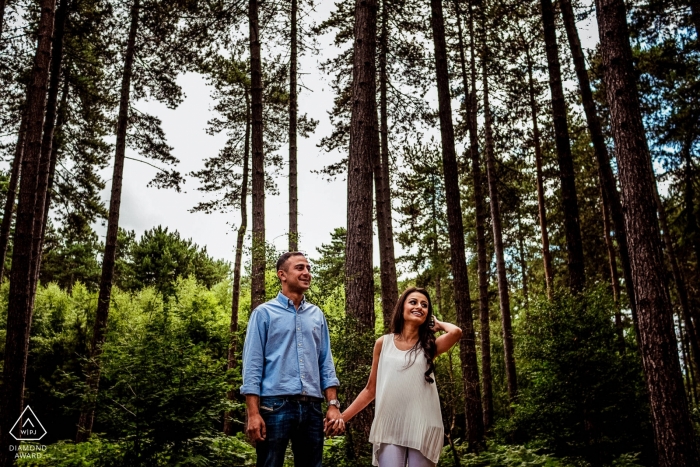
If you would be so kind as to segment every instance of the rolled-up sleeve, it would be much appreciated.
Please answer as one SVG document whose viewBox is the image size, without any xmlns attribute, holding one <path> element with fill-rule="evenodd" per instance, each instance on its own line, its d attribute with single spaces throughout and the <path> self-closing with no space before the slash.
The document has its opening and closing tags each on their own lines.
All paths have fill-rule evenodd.
<svg viewBox="0 0 700 467">
<path fill-rule="evenodd" d="M 243 383 L 240 389 L 241 393 L 245 395 L 261 395 L 264 360 L 264 354 L 267 330 L 266 315 L 260 308 L 254 310 L 249 319 L 243 351 Z"/>
<path fill-rule="evenodd" d="M 330 387 L 335 387 L 339 386 L 339 381 L 336 374 L 331 351 L 329 330 L 327 322 L 324 315 L 323 321 L 324 327 L 324 333 L 323 342 L 319 356 L 320 383 L 322 391 L 324 391 Z"/>
</svg>

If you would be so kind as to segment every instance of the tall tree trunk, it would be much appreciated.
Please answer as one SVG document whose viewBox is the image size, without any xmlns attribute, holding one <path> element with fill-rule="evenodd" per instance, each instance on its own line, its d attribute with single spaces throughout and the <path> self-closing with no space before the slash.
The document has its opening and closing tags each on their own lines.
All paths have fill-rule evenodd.
<svg viewBox="0 0 700 467">
<path fill-rule="evenodd" d="M 252 102 L 251 106 L 252 120 L 252 235 L 251 311 L 264 302 L 266 294 L 265 287 L 266 254 L 265 235 L 265 176 L 263 138 L 263 90 L 260 33 L 258 15 L 258 0 L 249 0 L 249 28 L 251 75 L 251 94 Z"/>
<path fill-rule="evenodd" d="M 378 120 L 376 98 L 376 42 L 378 5 L 376 0 L 356 0 L 353 52 L 352 98 L 347 184 L 347 228 L 345 278 L 346 310 L 354 328 L 348 331 L 365 344 L 360 349 L 348 351 L 346 371 L 366 371 L 371 364 L 371 345 L 375 324 L 374 301 L 374 286 L 372 258 L 373 159 L 379 150 Z M 371 424 L 371 411 L 366 411 L 347 434 L 350 450 L 355 456 L 359 455 L 368 438 Z M 352 401 L 365 385 L 359 382 L 345 387 L 346 396 Z"/>
<path fill-rule="evenodd" d="M 134 0 L 130 14 L 130 26 L 121 85 L 119 110 L 117 123 L 115 157 L 113 171 L 107 233 L 102 265 L 102 271 L 90 353 L 90 360 L 87 375 L 87 403 L 80 416 L 76 436 L 76 442 L 82 442 L 87 440 L 91 434 L 94 419 L 95 403 L 99 386 L 100 373 L 101 369 L 100 358 L 105 340 L 115 266 L 122 189 L 123 173 L 125 157 L 127 128 L 129 117 L 130 85 L 132 76 L 136 45 L 136 38 L 139 25 L 140 0 Z"/>
<path fill-rule="evenodd" d="M 458 325 L 463 329 L 463 337 L 460 342 L 460 353 L 462 365 L 467 433 L 467 440 L 471 449 L 479 450 L 483 446 L 484 434 L 483 413 L 480 392 L 475 340 L 475 333 L 473 325 L 465 251 L 464 236 L 453 125 L 452 116 L 444 20 L 441 0 L 431 0 L 432 26 L 439 108 L 439 112 L 446 200 L 450 242 L 451 262 L 453 277 L 454 298 Z"/>
<path fill-rule="evenodd" d="M 695 366 L 700 374 L 700 334 L 698 328 L 697 312 L 691 307 L 685 278 L 682 270 L 680 267 L 675 249 L 675 242 L 670 231 L 667 218 L 666 211 L 658 192 L 658 187 L 653 179 L 653 194 L 659 222 L 662 233 L 662 239 L 667 259 L 671 267 L 671 272 L 676 288 L 680 304 L 681 314 L 685 324 Z"/>
<path fill-rule="evenodd" d="M 30 306 L 33 308 L 36 289 L 38 282 L 44 236 L 48 219 L 48 209 L 50 205 L 50 196 L 48 192 L 50 178 L 55 170 L 56 161 L 51 157 L 58 154 L 52 151 L 58 106 L 58 98 L 63 57 L 63 41 L 66 21 L 68 14 L 68 0 L 61 0 L 56 11 L 49 87 L 44 120 L 39 171 L 39 177 L 33 229 L 34 233 L 33 244 L 30 293 Z"/>
<path fill-rule="evenodd" d="M 686 219 L 686 227 L 687 237 L 696 257 L 695 270 L 695 277 L 696 283 L 700 281 L 700 233 L 695 212 L 695 190 L 694 185 L 695 181 L 695 177 L 691 153 L 692 139 L 683 144 L 682 155 L 684 162 L 684 207 Z"/>
<path fill-rule="evenodd" d="M 607 252 L 610 272 L 611 286 L 615 307 L 615 321 L 616 333 L 618 341 L 618 346 L 621 353 L 625 352 L 625 345 L 622 318 L 620 308 L 620 285 L 615 250 L 610 232 L 611 232 L 609 201 L 601 178 L 600 180 L 601 202 L 602 218 L 603 216 L 604 238 Z"/>
<path fill-rule="evenodd" d="M 553 277 L 552 258 L 550 253 L 545 198 L 542 163 L 543 158 L 541 146 L 540 133 L 538 123 L 538 108 L 536 100 L 536 95 L 533 76 L 533 66 L 531 57 L 529 44 L 526 44 L 526 53 L 528 72 L 528 82 L 529 100 L 531 111 L 534 150 L 535 152 L 536 174 L 536 180 L 538 203 L 538 214 L 541 233 L 542 254 L 546 287 L 547 297 L 551 301 L 553 297 Z"/>
<path fill-rule="evenodd" d="M 555 132 L 555 139 L 559 168 L 559 174 L 561 183 L 562 207 L 564 215 L 564 226 L 566 237 L 569 278 L 569 285 L 572 292 L 576 293 L 582 290 L 585 285 L 584 260 L 578 209 L 573 160 L 571 150 L 568 128 L 566 104 L 563 89 L 556 33 L 554 11 L 551 0 L 541 0 L 541 5 L 545 43 L 549 74 L 549 80 L 552 99 L 552 115 Z"/>
<path fill-rule="evenodd" d="M 5 203 L 2 223 L 0 225 L 0 283 L 4 277 L 6 258 L 12 220 L 15 204 L 16 194 L 24 150 L 27 124 L 27 111 L 23 111 L 18 135 L 17 144 L 15 148 L 15 155 L 12 166 L 6 201 Z"/>
<path fill-rule="evenodd" d="M 351 127 L 347 185 L 348 189 L 347 208 L 348 218 L 346 252 L 346 307 L 349 314 L 358 320 L 362 332 L 372 332 L 374 325 L 373 301 L 366 298 L 373 296 L 372 249 L 372 210 L 373 154 L 376 150 L 378 134 L 376 126 L 377 118 L 376 95 L 376 66 L 375 62 L 377 13 L 378 7 L 376 0 L 356 0 L 355 8 L 353 81 L 352 86 L 352 106 Z"/>
<path fill-rule="evenodd" d="M 29 336 L 32 318 L 32 310 L 30 306 L 33 231 L 41 150 L 42 131 L 51 57 L 51 43 L 54 26 L 55 0 L 42 0 L 40 4 L 40 17 L 38 31 L 38 42 L 27 97 L 27 129 L 25 151 L 22 163 L 19 199 L 13 249 L 4 358 L 2 394 L 2 415 L 0 423 L 0 453 L 0 465 L 10 465 L 13 461 L 13 456 L 6 447 L 12 443 L 9 431 L 22 412 L 24 387 L 26 374 Z"/>
<path fill-rule="evenodd" d="M 582 101 L 598 167 L 599 177 L 608 202 L 618 245 L 628 299 L 637 336 L 637 317 L 628 247 L 621 201 L 614 176 L 610 165 L 610 158 L 593 97 L 588 73 L 586 67 L 585 60 L 576 25 L 573 7 L 570 0 L 560 0 L 560 6 L 579 84 Z"/>
<path fill-rule="evenodd" d="M 469 134 L 471 166 L 476 222 L 477 260 L 477 271 L 479 295 L 480 342 L 481 346 L 482 392 L 483 421 L 485 430 L 490 430 L 493 422 L 493 400 L 490 345 L 490 319 L 488 299 L 488 270 L 485 234 L 485 221 L 486 215 L 484 206 L 483 185 L 483 177 L 479 152 L 479 145 L 477 127 L 476 60 L 473 13 L 472 5 L 470 0 L 469 7 L 470 63 L 470 78 L 467 74 L 461 18 L 460 0 L 455 0 L 455 8 L 457 19 L 458 42 L 466 111 L 465 118 Z"/>
<path fill-rule="evenodd" d="M 0 39 L 2 39 L 2 34 L 4 27 L 4 20 L 6 4 L 6 0 L 0 0 Z"/>
<path fill-rule="evenodd" d="M 374 177 L 376 201 L 376 210 L 379 250 L 380 264 L 381 296 L 382 309 L 385 331 L 389 332 L 391 318 L 398 296 L 397 276 L 393 234 L 389 167 L 388 120 L 387 97 L 388 78 L 387 67 L 388 41 L 388 23 L 389 19 L 388 6 L 391 0 L 383 0 L 382 5 L 379 58 L 380 120 L 380 129 L 381 145 L 378 157 L 375 156 L 374 171 Z"/>
<path fill-rule="evenodd" d="M 626 20 L 626 8 L 623 0 L 596 0 L 596 6 L 603 68 L 612 132 L 615 143 L 630 256 L 641 341 L 639 346 L 648 389 L 659 467 L 666 467 L 699 464 L 678 358 L 677 345 L 672 326 L 672 308 L 665 280 L 661 243 L 654 196 L 653 171 L 642 120 Z"/>
<path fill-rule="evenodd" d="M 250 108 L 250 100 L 247 89 L 245 89 L 246 109 L 246 124 L 244 148 L 243 175 L 241 185 L 240 207 L 241 211 L 241 224 L 237 233 L 236 253 L 234 263 L 234 272 L 232 286 L 232 302 L 230 326 L 230 340 L 228 352 L 227 369 L 231 370 L 236 368 L 236 356 L 238 340 L 238 314 L 240 299 L 240 286 L 243 245 L 247 228 L 247 199 L 249 175 L 249 162 L 251 123 Z M 234 435 L 235 428 L 231 412 L 226 412 L 224 420 L 224 433 L 230 436 Z M 231 401 L 235 401 L 236 391 L 232 388 L 227 394 L 227 398 Z"/>
<path fill-rule="evenodd" d="M 499 301 L 502 323 L 505 367 L 508 391 L 511 404 L 516 402 L 518 390 L 514 355 L 510 301 L 502 235 L 502 229 L 496 173 L 493 132 L 493 118 L 490 111 L 488 77 L 488 56 L 489 52 L 486 42 L 486 34 L 483 39 L 482 73 L 483 91 L 483 100 L 485 119 L 485 136 L 487 177 L 488 181 L 493 238 L 496 261 Z M 483 24 L 485 32 L 487 24 Z"/>
<path fill-rule="evenodd" d="M 522 227 L 522 221 L 521 223 L 522 216 L 519 214 L 517 219 L 518 223 L 518 238 L 519 260 L 521 268 L 522 286 L 522 291 L 525 302 L 526 311 L 529 307 L 529 287 L 527 273 L 527 262 L 525 256 L 525 251 Z"/>
<path fill-rule="evenodd" d="M 291 0 L 291 32 L 290 83 L 289 108 L 289 251 L 297 251 L 299 238 L 297 221 L 298 217 L 298 199 L 297 168 L 297 115 L 298 111 L 297 94 L 298 89 L 297 82 L 297 22 L 298 0 Z"/>
</svg>

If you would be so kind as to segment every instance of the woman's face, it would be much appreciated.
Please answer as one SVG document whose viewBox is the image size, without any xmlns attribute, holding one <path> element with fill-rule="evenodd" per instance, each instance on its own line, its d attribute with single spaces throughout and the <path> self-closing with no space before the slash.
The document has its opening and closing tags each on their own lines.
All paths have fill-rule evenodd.
<svg viewBox="0 0 700 467">
<path fill-rule="evenodd" d="M 419 326 L 424 323 L 427 318 L 429 310 L 429 304 L 426 296 L 419 292 L 413 292 L 405 299 L 403 310 L 403 317 L 405 322 L 411 322 Z"/>
</svg>

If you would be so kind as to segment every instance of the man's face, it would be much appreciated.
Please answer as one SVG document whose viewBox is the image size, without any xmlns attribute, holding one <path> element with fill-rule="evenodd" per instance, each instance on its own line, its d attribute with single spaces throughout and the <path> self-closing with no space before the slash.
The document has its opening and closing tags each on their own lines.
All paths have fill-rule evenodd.
<svg viewBox="0 0 700 467">
<path fill-rule="evenodd" d="M 277 274 L 284 287 L 285 287 L 290 291 L 304 293 L 309 289 L 312 275 L 311 274 L 311 267 L 304 256 L 299 255 L 290 257 Z"/>
</svg>

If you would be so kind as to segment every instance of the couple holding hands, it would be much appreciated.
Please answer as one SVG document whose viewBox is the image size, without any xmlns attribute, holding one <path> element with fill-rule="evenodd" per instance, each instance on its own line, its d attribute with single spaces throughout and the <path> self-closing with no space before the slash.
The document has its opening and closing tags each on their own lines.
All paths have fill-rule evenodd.
<svg viewBox="0 0 700 467">
<path fill-rule="evenodd" d="M 302 252 L 288 252 L 279 257 L 276 267 L 282 290 L 276 298 L 257 307 L 250 316 L 243 352 L 243 384 L 240 392 L 246 396 L 247 420 L 246 433 L 256 446 L 258 467 L 282 467 L 287 446 L 291 440 L 295 467 L 321 467 L 324 433 L 331 436 L 343 433 L 348 422 L 376 398 L 375 413 L 369 439 L 373 446 L 373 464 L 382 467 L 435 467 L 443 445 L 443 426 L 438 394 L 434 378 L 434 359 L 451 348 L 462 336 L 460 327 L 434 319 L 430 296 L 426 290 L 413 287 L 403 292 L 398 301 L 393 314 L 390 333 L 379 338 L 374 345 L 372 366 L 367 385 L 341 414 L 337 393 L 338 382 L 332 358 L 327 322 L 321 310 L 305 300 L 304 294 L 310 286 L 311 268 Z M 323 394 L 328 402 L 328 409 L 324 420 L 321 405 Z M 439 331 L 444 332 L 438 338 L 434 335 Z"/>
</svg>

